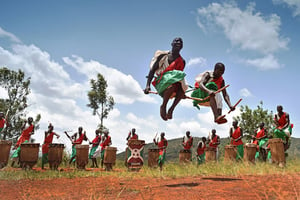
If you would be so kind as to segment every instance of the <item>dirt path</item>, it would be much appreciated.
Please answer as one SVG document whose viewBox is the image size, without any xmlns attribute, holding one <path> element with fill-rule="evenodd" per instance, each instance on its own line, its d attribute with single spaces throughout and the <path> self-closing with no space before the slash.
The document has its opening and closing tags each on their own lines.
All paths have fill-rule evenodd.
<svg viewBox="0 0 300 200">
<path fill-rule="evenodd" d="M 45 200 L 58 199 L 151 199 L 206 199 L 281 199 L 287 200 L 300 199 L 300 174 L 287 175 L 289 176 L 277 175 L 260 176 L 230 177 L 191 177 L 178 179 L 164 178 L 118 178 L 111 176 L 106 177 L 74 178 L 70 179 L 64 178 L 60 178 L 48 180 L 26 180 L 12 181 L 0 180 L 0 199 L 41 199 Z"/>
</svg>

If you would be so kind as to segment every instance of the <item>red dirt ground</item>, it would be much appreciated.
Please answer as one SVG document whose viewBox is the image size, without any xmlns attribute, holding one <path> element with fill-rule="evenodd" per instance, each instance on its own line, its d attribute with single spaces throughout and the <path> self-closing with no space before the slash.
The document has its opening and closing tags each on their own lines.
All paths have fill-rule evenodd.
<svg viewBox="0 0 300 200">
<path fill-rule="evenodd" d="M 56 199 L 128 199 L 132 200 L 135 199 L 186 199 L 208 199 L 212 200 L 219 199 L 283 199 L 285 200 L 300 199 L 300 174 L 294 174 L 290 175 L 277 175 L 255 176 L 231 177 L 207 177 L 203 176 L 182 178 L 175 179 L 169 178 L 118 178 L 114 176 L 82 178 L 60 178 L 48 180 L 30 180 L 26 179 L 17 181 L 13 180 L 0 180 L 0 199 L 41 199 L 45 200 Z"/>
</svg>

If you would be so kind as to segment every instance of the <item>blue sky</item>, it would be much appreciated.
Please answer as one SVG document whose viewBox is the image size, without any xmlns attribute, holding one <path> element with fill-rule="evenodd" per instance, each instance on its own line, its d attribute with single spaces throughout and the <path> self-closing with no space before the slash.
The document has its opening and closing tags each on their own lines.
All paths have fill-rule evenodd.
<svg viewBox="0 0 300 200">
<path fill-rule="evenodd" d="M 185 69 L 187 83 L 193 86 L 195 76 L 206 70 L 211 70 L 216 62 L 224 62 L 226 69 L 224 76 L 226 83 L 231 85 L 228 90 L 232 103 L 236 102 L 239 98 L 243 98 L 241 105 L 247 105 L 254 109 L 262 100 L 266 109 L 275 112 L 277 105 L 281 104 L 290 115 L 291 121 L 295 125 L 293 137 L 300 137 L 297 131 L 300 124 L 299 104 L 299 90 L 296 83 L 299 71 L 297 64 L 299 60 L 300 6 L 300 0 L 238 1 L 213 1 L 209 0 L 193 1 L 170 0 L 162 1 L 115 0 L 109 1 L 85 1 L 79 0 L 43 1 L 12 1 L 0 0 L 0 66 L 6 66 L 12 69 L 22 69 L 31 79 L 31 87 L 29 115 L 42 114 L 41 128 L 34 136 L 38 142 L 43 142 L 43 133 L 49 121 L 54 124 L 56 132 L 63 135 L 62 130 L 71 130 L 76 131 L 78 126 L 83 126 L 91 140 L 94 136 L 94 131 L 99 121 L 86 106 L 88 102 L 86 93 L 89 89 L 89 80 L 96 77 L 97 72 L 103 74 L 108 82 L 108 90 L 116 102 L 115 108 L 104 122 L 109 129 L 115 146 L 122 152 L 125 147 L 125 139 L 129 130 L 135 127 L 141 139 L 151 142 L 156 132 L 164 131 L 168 139 L 184 136 L 186 130 L 190 130 L 193 136 L 206 136 L 211 129 L 215 128 L 221 137 L 227 137 L 233 116 L 238 115 L 239 110 L 227 116 L 229 121 L 226 125 L 217 125 L 213 123 L 213 116 L 209 108 L 203 108 L 199 111 L 192 107 L 191 100 L 183 100 L 174 112 L 174 119 L 166 122 L 159 118 L 160 97 L 155 95 L 144 95 L 142 91 L 145 87 L 150 61 L 156 50 L 170 50 L 173 37 L 183 37 L 184 46 L 181 53 L 187 64 Z M 70 143 L 64 135 L 58 142 Z M 0 88 L 0 96 L 5 98 L 5 92 Z M 224 112 L 229 111 L 224 102 Z"/>
</svg>

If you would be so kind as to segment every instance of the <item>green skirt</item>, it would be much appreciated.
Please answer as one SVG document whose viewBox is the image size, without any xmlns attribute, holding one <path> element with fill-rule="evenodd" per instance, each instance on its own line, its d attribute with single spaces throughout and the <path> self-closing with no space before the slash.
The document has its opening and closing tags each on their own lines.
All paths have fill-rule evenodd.
<svg viewBox="0 0 300 200">
<path fill-rule="evenodd" d="M 44 153 L 43 155 L 42 153 L 42 164 L 44 164 L 48 163 L 48 153 Z"/>
<path fill-rule="evenodd" d="M 267 145 L 268 139 L 269 138 L 264 138 L 260 140 L 258 144 L 259 146 L 259 148 L 263 148 Z M 260 154 L 260 151 L 257 151 L 255 156 L 256 160 L 259 156 Z"/>
<path fill-rule="evenodd" d="M 92 159 L 94 154 L 98 147 L 99 146 L 95 146 L 91 148 L 89 155 L 89 159 Z"/>
<path fill-rule="evenodd" d="M 244 149 L 243 144 L 237 146 L 237 151 L 236 160 L 238 160 L 243 159 L 244 153 Z"/>
<path fill-rule="evenodd" d="M 101 152 L 101 160 L 104 160 L 105 149 L 104 148 Z"/>
<path fill-rule="evenodd" d="M 71 158 L 73 158 L 72 162 L 75 162 L 76 158 L 76 145 L 73 145 L 72 147 L 72 151 Z"/>
<path fill-rule="evenodd" d="M 195 90 L 194 90 L 191 95 L 191 97 L 199 98 L 204 99 L 204 98 L 208 97 L 209 94 L 208 93 L 204 91 L 199 88 Z M 209 89 L 209 90 L 216 91 L 218 90 L 218 86 L 214 82 L 210 82 L 206 84 L 205 87 Z M 194 100 L 193 101 L 193 106 L 199 109 L 201 108 L 197 105 L 203 103 L 210 101 L 208 100 L 210 99 L 208 99 L 204 101 Z"/>
<path fill-rule="evenodd" d="M 163 152 L 163 155 L 159 155 L 158 164 L 164 164 L 166 157 L 166 152 Z"/>
<path fill-rule="evenodd" d="M 155 79 L 155 87 L 157 91 L 160 96 L 163 96 L 164 91 L 171 85 L 177 82 L 179 82 L 183 80 L 186 75 L 183 71 L 177 70 L 171 70 L 173 71 L 168 71 L 159 76 Z"/>
<path fill-rule="evenodd" d="M 197 161 L 198 165 L 199 165 L 205 162 L 205 153 L 204 153 L 200 155 L 197 155 L 197 159 L 198 163 Z"/>
<path fill-rule="evenodd" d="M 11 158 L 18 158 L 20 156 L 21 146 L 21 145 L 15 150 L 16 151 L 12 154 Z M 30 141 L 26 140 L 21 144 L 23 144 L 27 143 Z"/>
</svg>

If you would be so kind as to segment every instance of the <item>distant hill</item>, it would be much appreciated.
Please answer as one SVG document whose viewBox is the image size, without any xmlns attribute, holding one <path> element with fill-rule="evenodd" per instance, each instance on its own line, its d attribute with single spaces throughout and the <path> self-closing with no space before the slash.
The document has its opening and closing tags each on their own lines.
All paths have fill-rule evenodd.
<svg viewBox="0 0 300 200">
<path fill-rule="evenodd" d="M 182 138 L 176 138 L 178 139 L 174 139 L 168 140 L 168 145 L 166 159 L 170 162 L 178 162 L 179 158 L 179 151 L 184 148 L 182 148 L 181 143 L 182 142 Z M 292 138 L 291 143 L 291 145 L 287 152 L 288 152 L 290 158 L 300 158 L 300 138 Z M 220 153 L 220 157 L 224 157 L 224 149 L 225 145 L 229 144 L 229 138 L 221 138 L 221 143 L 219 146 Z M 145 145 L 144 150 L 144 160 L 147 161 L 148 159 L 148 149 L 150 148 L 154 148 L 156 147 L 153 142 Z M 200 140 L 200 138 L 198 137 L 194 137 L 194 147 L 192 148 L 192 152 L 193 158 L 195 157 L 196 147 L 196 146 Z M 117 159 L 121 160 L 125 160 L 125 152 L 120 152 L 122 153 L 117 154 Z M 243 141 L 246 142 L 246 141 L 247 140 Z"/>
</svg>

